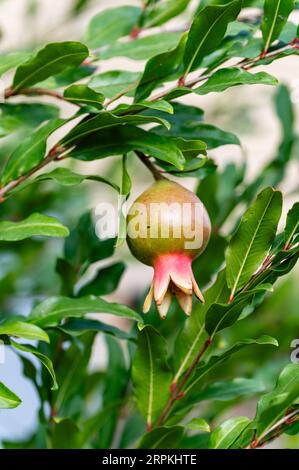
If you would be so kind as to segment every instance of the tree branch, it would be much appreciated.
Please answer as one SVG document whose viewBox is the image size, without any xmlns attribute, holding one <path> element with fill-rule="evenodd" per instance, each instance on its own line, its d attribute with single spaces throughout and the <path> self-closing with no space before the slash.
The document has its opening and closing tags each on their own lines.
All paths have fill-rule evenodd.
<svg viewBox="0 0 299 470">
<path fill-rule="evenodd" d="M 50 151 L 48 156 L 38 165 L 26 174 L 9 183 L 4 187 L 0 189 L 0 203 L 5 200 L 4 195 L 9 191 L 19 185 L 37 171 L 42 168 L 55 159 L 67 149 L 63 149 L 63 151 L 53 157 Z M 8 87 L 5 91 L 5 98 L 9 98 L 18 95 L 27 95 L 50 96 L 57 99 L 66 101 L 63 95 L 58 92 L 41 88 L 26 88 L 15 93 L 11 87 Z M 246 59 L 239 62 L 234 66 L 247 70 L 252 67 L 259 65 L 261 58 L 260 56 L 253 59 Z M 270 52 L 265 55 L 264 59 L 275 57 L 281 53 L 294 48 L 298 47 L 297 43 L 292 42 L 291 44 Z M 214 72 L 213 71 L 195 78 L 185 82 L 185 87 L 191 88 L 197 84 L 210 78 Z M 161 174 L 143 154 L 142 158 L 138 155 L 143 162 L 150 170 L 156 179 L 168 179 L 161 175 Z M 171 88 L 153 96 L 149 101 L 157 101 L 164 98 L 169 93 L 178 87 L 176 85 L 171 87 Z M 128 88 L 125 89 L 106 103 L 107 106 L 128 92 Z"/>
<path fill-rule="evenodd" d="M 190 366 L 183 376 L 181 380 L 177 384 L 173 383 L 171 386 L 171 394 L 167 403 L 165 407 L 157 421 L 157 426 L 161 426 L 164 422 L 176 401 L 184 397 L 184 393 L 183 389 L 188 379 L 195 368 L 203 357 L 207 349 L 208 349 L 212 342 L 211 338 L 208 338 L 205 342 Z"/>
<path fill-rule="evenodd" d="M 155 180 L 166 180 L 169 178 L 167 178 L 161 174 L 161 173 L 153 164 L 148 157 L 141 152 L 136 150 L 135 151 L 136 154 L 142 162 L 149 170 L 152 174 Z"/>
<path fill-rule="evenodd" d="M 59 157 L 68 149 L 56 145 L 51 149 L 46 157 L 37 165 L 29 171 L 29 172 L 10 182 L 6 185 L 0 188 L 0 203 L 5 202 L 5 195 L 10 191 L 18 186 L 41 169 L 47 165 L 51 162 L 59 159 Z"/>
<path fill-rule="evenodd" d="M 62 94 L 56 91 L 42 88 L 25 88 L 16 92 L 15 93 L 11 87 L 9 87 L 5 90 L 4 94 L 4 98 L 7 99 L 11 97 L 19 95 L 36 96 L 49 96 L 63 101 L 67 101 Z"/>
<path fill-rule="evenodd" d="M 247 449 L 254 449 L 262 446 L 276 438 L 280 437 L 282 433 L 281 426 L 287 424 L 285 425 L 290 425 L 297 420 L 297 416 L 299 415 L 299 411 L 298 409 L 286 415 L 280 420 L 277 422 L 270 428 L 263 433 L 259 439 L 253 439 L 253 440 L 247 447 Z M 272 434 L 276 429 L 277 431 L 274 435 Z"/>
</svg>

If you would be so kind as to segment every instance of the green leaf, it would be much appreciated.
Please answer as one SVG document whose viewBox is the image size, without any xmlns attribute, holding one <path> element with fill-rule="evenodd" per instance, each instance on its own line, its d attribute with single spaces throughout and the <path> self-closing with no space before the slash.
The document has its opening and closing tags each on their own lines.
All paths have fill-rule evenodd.
<svg viewBox="0 0 299 470">
<path fill-rule="evenodd" d="M 4 221 L 0 222 L 0 241 L 19 241 L 34 236 L 64 237 L 68 237 L 69 233 L 68 229 L 56 219 L 42 214 L 35 213 L 22 221 L 18 222 L 12 222 Z"/>
<path fill-rule="evenodd" d="M 43 364 L 48 371 L 52 379 L 52 385 L 51 390 L 56 390 L 58 389 L 58 385 L 56 380 L 56 376 L 54 371 L 52 361 L 38 350 L 32 346 L 18 343 L 10 339 L 10 344 L 16 349 L 22 352 L 33 354 Z"/>
<path fill-rule="evenodd" d="M 19 131 L 25 131 L 36 129 L 41 124 L 46 121 L 57 119 L 59 116 L 59 108 L 53 105 L 38 103 L 2 103 L 0 106 L 0 136 L 2 137 L 12 133 L 19 133 Z"/>
<path fill-rule="evenodd" d="M 183 59 L 184 63 L 184 69 L 185 75 L 199 66 L 203 58 L 215 50 L 223 38 L 225 34 L 228 24 L 236 19 L 240 11 L 242 3 L 240 0 L 236 0 L 224 5 L 208 6 L 197 14 L 194 19 L 189 32 Z"/>
<path fill-rule="evenodd" d="M 50 121 L 28 136 L 14 151 L 10 157 L 1 175 L 1 184 L 5 185 L 11 181 L 27 173 L 41 162 L 45 156 L 47 145 L 47 140 L 50 135 L 66 121 L 59 119 L 54 119 L 56 120 Z"/>
<path fill-rule="evenodd" d="M 224 145 L 240 145 L 240 142 L 237 136 L 230 132 L 225 131 L 215 126 L 209 124 L 198 122 L 190 121 L 190 123 L 186 122 L 179 130 L 172 126 L 170 130 L 166 132 L 161 126 L 155 127 L 152 131 L 160 135 L 171 135 L 183 138 L 186 140 L 201 140 L 205 142 L 208 150 Z"/>
<path fill-rule="evenodd" d="M 200 418 L 193 418 L 186 426 L 186 428 L 191 430 L 194 431 L 210 432 L 210 427 L 208 423 L 204 419 Z"/>
<path fill-rule="evenodd" d="M 265 391 L 265 387 L 261 380 L 256 379 L 236 378 L 229 381 L 214 382 L 206 386 L 203 390 L 189 396 L 189 402 L 196 403 L 206 400 L 227 401 L 241 397 L 250 395 L 252 396 Z"/>
<path fill-rule="evenodd" d="M 205 304 L 196 303 L 191 316 L 186 321 L 182 330 L 179 334 L 175 343 L 175 349 L 176 353 L 174 357 L 175 369 L 176 372 L 174 382 L 177 382 L 182 373 L 190 366 L 207 337 L 205 330 L 205 316 L 210 306 L 214 302 L 218 302 L 225 301 L 229 293 L 226 284 L 225 272 L 223 269 L 219 274 L 216 281 L 204 294 L 205 300 Z"/>
<path fill-rule="evenodd" d="M 139 443 L 138 448 L 141 449 L 168 449 L 177 448 L 177 446 L 184 433 L 184 428 L 181 426 L 174 426 L 170 427 L 164 426 L 166 427 L 160 427 L 153 430 L 144 435 Z"/>
<path fill-rule="evenodd" d="M 84 45 L 78 42 L 67 41 L 69 42 L 52 43 L 48 44 L 33 57 L 29 59 L 18 67 L 15 74 L 12 87 L 14 92 L 17 92 L 23 88 L 30 87 L 41 81 L 46 79 L 63 71 L 70 66 L 75 66 L 79 65 L 88 57 L 89 53 L 88 48 Z"/>
<path fill-rule="evenodd" d="M 211 433 L 209 441 L 209 449 L 225 449 L 232 448 L 235 442 L 243 431 L 248 427 L 251 422 L 251 420 L 246 417 L 235 417 L 227 420 L 220 425 Z"/>
<path fill-rule="evenodd" d="M 248 346 L 262 345 L 266 345 L 279 346 L 276 340 L 269 336 L 265 335 L 261 337 L 256 339 L 246 339 L 238 342 L 232 347 L 227 349 L 219 355 L 214 355 L 209 358 L 206 362 L 198 366 L 195 371 L 194 375 L 191 382 L 186 391 L 186 393 L 190 391 L 196 391 L 198 384 L 201 384 L 202 379 L 208 374 L 216 367 L 217 367 L 227 360 L 233 355 Z"/>
<path fill-rule="evenodd" d="M 231 300 L 236 291 L 244 286 L 263 261 L 274 239 L 282 208 L 282 196 L 280 192 L 268 187 L 259 194 L 256 200 L 245 213 L 242 218 L 239 226 L 229 243 L 226 255 L 227 271 L 227 281 L 228 285 L 231 289 Z"/>
<path fill-rule="evenodd" d="M 71 230 L 70 235 L 65 241 L 64 254 L 65 259 L 72 265 L 74 266 L 78 273 L 82 275 L 82 269 L 84 272 L 90 264 L 100 260 L 105 259 L 113 254 L 115 238 L 101 239 L 102 234 L 95 228 L 98 228 L 94 219 L 93 221 L 92 213 L 88 210 L 80 217 L 77 225 Z"/>
<path fill-rule="evenodd" d="M 180 170 L 184 168 L 185 159 L 181 151 L 175 142 L 166 137 L 132 126 L 127 125 L 125 126 L 119 126 L 112 129 L 104 129 L 89 137 L 81 141 L 71 152 L 71 156 L 78 159 L 86 161 L 102 158 L 114 155 L 119 155 L 127 153 L 131 151 L 138 150 L 148 155 L 163 161 L 170 163 Z"/>
<path fill-rule="evenodd" d="M 140 76 L 140 72 L 134 72 L 122 70 L 113 70 L 98 74 L 93 75 L 89 83 L 88 82 L 89 87 L 98 92 L 104 94 L 107 98 L 112 98 L 124 91 L 128 96 L 132 95 L 131 91 L 137 86 Z"/>
<path fill-rule="evenodd" d="M 217 332 L 230 326 L 234 324 L 240 317 L 245 306 L 251 303 L 254 298 L 255 294 L 266 291 L 270 289 L 272 290 L 272 284 L 261 284 L 251 290 L 246 291 L 237 295 L 234 301 L 230 303 L 218 303 L 212 304 L 207 312 L 205 322 L 205 327 L 207 332 L 209 333 L 210 337 L 214 337 Z"/>
<path fill-rule="evenodd" d="M 22 52 L 13 52 L 5 54 L 1 54 L 0 57 L 0 76 L 9 70 L 18 66 L 26 60 L 32 55 L 30 54 L 32 53 L 20 51 Z"/>
<path fill-rule="evenodd" d="M 229 88 L 234 86 L 254 84 L 274 85 L 278 85 L 278 80 L 274 77 L 265 72 L 261 72 L 254 74 L 248 72 L 238 68 L 233 67 L 229 68 L 224 68 L 217 71 L 201 86 L 192 90 L 200 95 L 203 95 L 212 92 L 221 92 Z"/>
<path fill-rule="evenodd" d="M 68 145 L 94 133 L 96 133 L 103 129 L 113 127 L 119 126 L 125 124 L 136 124 L 156 123 L 161 124 L 168 128 L 169 126 L 166 120 L 154 116 L 132 115 L 117 116 L 107 111 L 98 114 L 86 120 L 85 119 L 81 122 L 64 137 L 61 141 L 62 145 Z"/>
<path fill-rule="evenodd" d="M 264 52 L 266 53 L 271 45 L 278 37 L 287 21 L 289 15 L 294 8 L 295 0 L 265 0 L 264 7 L 264 16 L 261 28 L 263 36 L 264 44 Z"/>
<path fill-rule="evenodd" d="M 182 13 L 187 7 L 191 0 L 161 0 L 159 1 L 154 1 L 152 7 L 148 7 L 145 11 L 144 16 L 145 17 L 143 25 L 147 27 L 147 28 L 161 25 Z"/>
<path fill-rule="evenodd" d="M 278 119 L 279 118 L 283 133 L 283 140 L 287 141 L 294 138 L 294 130 L 295 116 L 294 107 L 291 99 L 290 92 L 287 86 L 282 83 L 277 90 L 274 97 L 275 101 L 275 106 Z"/>
<path fill-rule="evenodd" d="M 137 22 L 141 11 L 140 8 L 132 6 L 121 6 L 111 9 L 107 9 L 99 13 L 93 17 L 89 24 L 84 40 L 90 48 L 98 48 L 107 44 L 112 44 L 120 37 L 128 35 Z"/>
<path fill-rule="evenodd" d="M 284 235 L 284 241 L 285 247 L 289 247 L 291 245 L 292 241 L 295 236 L 299 231 L 299 202 L 296 202 L 293 206 L 289 211 L 287 215 L 286 228 L 285 226 Z"/>
<path fill-rule="evenodd" d="M 9 319 L 0 323 L 0 335 L 6 335 L 18 337 L 27 339 L 32 340 L 37 340 L 44 341 L 49 343 L 49 337 L 47 333 L 37 326 L 17 319 Z"/>
<path fill-rule="evenodd" d="M 114 408 L 109 414 L 109 418 L 101 432 L 99 443 L 101 448 L 110 448 L 119 420 L 119 413 L 123 404 L 121 402 L 124 398 L 129 383 L 130 375 L 130 370 L 128 370 L 122 347 L 116 339 L 106 335 L 105 340 L 107 346 L 108 358 L 107 369 L 105 375 L 105 382 L 103 394 L 103 404 L 102 406 L 104 409 L 120 401 L 119 406 Z"/>
<path fill-rule="evenodd" d="M 84 318 L 82 319 L 73 319 L 69 320 L 58 328 L 63 332 L 72 336 L 79 336 L 86 333 L 90 331 L 102 332 L 113 336 L 122 339 L 135 340 L 134 336 L 127 332 L 115 327 L 93 319 Z"/>
<path fill-rule="evenodd" d="M 53 424 L 51 428 L 50 439 L 51 442 L 50 447 L 53 449 L 77 449 L 81 448 L 81 438 L 79 429 L 73 421 L 69 419 L 65 419 L 59 420 L 54 418 L 55 424 Z"/>
<path fill-rule="evenodd" d="M 174 114 L 174 109 L 172 105 L 168 102 L 164 100 L 150 101 L 142 100 L 135 104 L 129 105 L 121 103 L 115 110 L 114 108 L 114 113 L 118 115 L 127 114 L 133 114 L 138 113 L 144 111 L 143 114 L 148 115 L 155 115 L 161 117 L 166 117 L 164 113 L 170 114 Z M 150 110 L 158 111 L 158 113 L 151 111 Z"/>
<path fill-rule="evenodd" d="M 146 326 L 138 333 L 138 343 L 136 352 L 133 361 L 132 378 L 134 386 L 134 392 L 138 406 L 147 423 L 147 428 L 149 431 L 156 420 L 163 409 L 168 399 L 171 381 L 171 372 L 167 363 L 167 347 L 164 338 L 154 329 L 150 326 Z"/>
<path fill-rule="evenodd" d="M 66 89 L 65 88 L 64 94 L 64 98 L 73 103 L 78 104 L 83 104 L 88 105 L 94 107 L 98 109 L 103 109 L 103 103 L 105 98 L 103 94 L 95 92 L 94 90 L 83 84 L 79 84 L 77 85 L 72 85 Z"/>
<path fill-rule="evenodd" d="M 177 46 L 171 50 L 153 57 L 146 63 L 143 74 L 139 82 L 135 92 L 135 101 L 137 102 L 148 97 L 153 90 L 164 81 L 167 79 L 171 79 L 171 76 L 177 73 L 180 69 L 186 41 L 186 34 L 183 34 Z"/>
<path fill-rule="evenodd" d="M 44 328 L 58 326 L 62 320 L 69 318 L 82 317 L 86 314 L 91 313 L 107 313 L 137 321 L 142 321 L 141 317 L 135 311 L 124 305 L 115 303 L 108 302 L 103 299 L 93 296 L 87 296 L 79 298 L 57 297 L 51 297 L 36 306 L 28 317 L 28 321 L 39 326 Z"/>
<path fill-rule="evenodd" d="M 109 185 L 119 193 L 121 189 L 115 183 L 104 177 L 96 175 L 85 175 L 79 174 L 74 172 L 68 168 L 59 167 L 55 169 L 49 173 L 45 173 L 40 175 L 33 179 L 29 179 L 14 190 L 9 193 L 13 194 L 19 191 L 32 184 L 44 181 L 53 180 L 54 182 L 64 186 L 74 186 L 78 185 L 87 180 L 104 183 Z"/>
<path fill-rule="evenodd" d="M 119 262 L 98 270 L 96 274 L 92 279 L 92 280 L 86 283 L 79 289 L 78 296 L 82 297 L 88 295 L 106 295 L 112 293 L 116 289 L 123 274 L 125 270 L 125 263 Z"/>
<path fill-rule="evenodd" d="M 1 382 L 0 383 L 0 409 L 8 409 L 15 408 L 21 404 L 22 400 L 14 393 Z"/>
<path fill-rule="evenodd" d="M 39 82 L 39 87 L 51 89 L 55 90 L 55 89 L 69 86 L 83 79 L 91 76 L 97 69 L 96 65 L 91 64 L 93 63 L 88 63 L 88 65 L 84 65 L 84 61 L 80 66 L 71 66 L 60 73 L 56 75 L 52 76 L 41 82 Z"/>
<path fill-rule="evenodd" d="M 126 216 L 123 211 L 123 205 L 128 198 L 130 194 L 132 183 L 130 176 L 127 169 L 127 153 L 122 158 L 122 175 L 121 190 L 120 194 L 122 199 L 120 204 L 118 222 L 118 235 L 116 243 L 116 247 L 118 247 L 126 240 L 127 232 L 126 220 Z"/>
<path fill-rule="evenodd" d="M 105 49 L 99 53 L 99 57 L 103 60 L 105 60 L 116 57 L 127 57 L 136 60 L 147 60 L 152 57 L 175 47 L 179 39 L 180 35 L 178 32 L 169 32 L 161 32 L 157 34 L 154 34 L 126 42 L 118 42 Z"/>
<path fill-rule="evenodd" d="M 257 410 L 254 422 L 256 429 L 256 438 L 261 439 L 266 432 L 268 430 L 285 415 L 286 411 L 299 396 L 299 364 L 288 364 L 283 370 L 280 375 L 274 390 L 263 396 L 259 401 L 257 406 Z"/>
</svg>

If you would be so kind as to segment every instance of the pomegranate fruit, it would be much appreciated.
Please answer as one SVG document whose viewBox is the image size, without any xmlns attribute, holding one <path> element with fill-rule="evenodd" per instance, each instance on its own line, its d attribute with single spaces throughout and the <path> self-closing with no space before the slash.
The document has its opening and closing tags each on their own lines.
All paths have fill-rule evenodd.
<svg viewBox="0 0 299 470">
<path fill-rule="evenodd" d="M 183 311 L 189 316 L 192 312 L 192 291 L 204 303 L 204 299 L 192 272 L 192 262 L 205 248 L 209 240 L 211 229 L 210 219 L 204 206 L 198 197 L 193 193 L 175 182 L 165 179 L 157 181 L 148 189 L 138 197 L 129 210 L 127 218 L 128 233 L 127 238 L 128 245 L 133 255 L 142 262 L 154 268 L 154 274 L 150 289 L 144 303 L 143 312 L 147 313 L 154 298 L 160 317 L 165 320 L 174 293 Z"/>
</svg>

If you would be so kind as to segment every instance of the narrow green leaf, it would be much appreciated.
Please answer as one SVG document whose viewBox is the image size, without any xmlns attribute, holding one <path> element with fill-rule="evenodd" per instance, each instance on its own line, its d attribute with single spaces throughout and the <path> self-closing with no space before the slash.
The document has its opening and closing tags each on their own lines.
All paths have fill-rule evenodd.
<svg viewBox="0 0 299 470">
<path fill-rule="evenodd" d="M 263 436 L 266 431 L 284 416 L 288 408 L 295 400 L 299 398 L 299 364 L 288 364 L 283 370 L 278 379 L 275 389 L 262 397 L 258 403 L 256 415 L 254 422 L 256 427 L 256 436 L 259 440 Z"/>
<path fill-rule="evenodd" d="M 65 333 L 74 336 L 79 336 L 86 333 L 90 331 L 102 332 L 113 336 L 121 339 L 134 340 L 136 339 L 133 335 L 113 326 L 109 325 L 97 320 L 85 318 L 81 319 L 72 319 L 68 321 L 58 328 Z"/>
<path fill-rule="evenodd" d="M 295 4 L 295 0 L 265 0 L 264 7 L 264 15 L 263 22 L 261 28 L 263 36 L 264 44 L 264 52 L 266 53 L 271 45 L 278 37 L 287 21 L 289 15 L 294 8 Z"/>
<path fill-rule="evenodd" d="M 53 390 L 57 390 L 58 389 L 58 385 L 56 380 L 56 376 L 54 371 L 52 362 L 48 357 L 32 346 L 18 343 L 10 339 L 10 344 L 16 349 L 22 352 L 28 353 L 32 354 L 38 358 L 48 371 L 52 379 L 52 385 L 51 389 Z"/>
<path fill-rule="evenodd" d="M 235 417 L 227 420 L 220 425 L 211 433 L 209 443 L 209 449 L 225 449 L 232 448 L 234 443 L 238 438 L 243 431 L 248 427 L 251 422 L 249 418 L 245 417 Z"/>
<path fill-rule="evenodd" d="M 231 87 L 242 85 L 256 84 L 273 85 L 273 86 L 278 84 L 278 80 L 274 77 L 265 72 L 261 72 L 254 74 L 248 72 L 238 68 L 233 67 L 229 68 L 224 68 L 217 71 L 201 86 L 192 90 L 200 95 L 203 95 L 212 92 L 221 92 Z"/>
<path fill-rule="evenodd" d="M 66 89 L 65 89 L 64 93 L 64 97 L 69 101 L 76 104 L 83 104 L 88 105 L 94 107 L 98 109 L 103 109 L 103 103 L 105 98 L 103 94 L 95 92 L 94 90 L 83 84 L 79 84 L 77 85 L 72 85 Z"/>
<path fill-rule="evenodd" d="M 112 129 L 104 129 L 81 141 L 71 152 L 71 156 L 81 160 L 88 161 L 115 155 L 122 155 L 131 151 L 138 150 L 148 155 L 169 163 L 173 165 L 181 171 L 184 167 L 185 159 L 181 151 L 174 141 L 165 136 L 160 136 L 153 132 L 143 130 L 137 127 L 127 125 L 125 126 L 119 126 Z"/>
<path fill-rule="evenodd" d="M 236 0 L 224 5 L 208 6 L 197 14 L 194 19 L 189 32 L 183 59 L 184 63 L 184 69 L 185 75 L 199 66 L 203 58 L 215 50 L 223 38 L 225 34 L 228 24 L 236 19 L 241 9 L 242 4 L 242 0 Z"/>
<path fill-rule="evenodd" d="M 15 408 L 21 404 L 22 400 L 14 393 L 1 382 L 0 383 L 0 409 L 8 409 Z"/>
<path fill-rule="evenodd" d="M 228 285 L 231 289 L 231 300 L 236 291 L 244 286 L 254 272 L 258 269 L 265 257 L 274 239 L 282 208 L 282 196 L 280 192 L 276 191 L 269 187 L 262 191 L 258 196 L 256 200 L 245 213 L 242 218 L 239 226 L 229 243 L 226 255 L 227 269 L 227 281 Z"/>
<path fill-rule="evenodd" d="M 132 29 L 137 22 L 141 12 L 140 8 L 133 6 L 121 6 L 111 9 L 107 9 L 94 16 L 89 24 L 84 40 L 90 48 L 98 48 L 107 44 L 113 44 L 115 40 L 130 33 Z"/>
<path fill-rule="evenodd" d="M 148 97 L 153 90 L 164 81 L 167 79 L 171 79 L 171 76 L 177 73 L 181 67 L 182 59 L 186 41 L 186 34 L 183 34 L 177 46 L 171 50 L 153 57 L 146 63 L 143 74 L 139 82 L 135 92 L 135 101 L 137 102 Z"/>
<path fill-rule="evenodd" d="M 59 116 L 59 108 L 53 105 L 38 103 L 7 103 L 0 103 L 0 136 L 3 137 L 12 133 L 18 133 L 24 131 L 24 136 L 28 135 L 25 132 L 29 130 L 31 132 L 37 128 L 43 123 L 47 121 L 57 119 Z"/>
<path fill-rule="evenodd" d="M 134 393 L 136 397 L 138 406 L 147 423 L 147 428 L 149 431 L 163 409 L 168 399 L 171 381 L 171 372 L 167 363 L 167 347 L 164 338 L 154 329 L 150 326 L 146 326 L 138 333 L 138 343 L 136 352 L 133 361 L 132 378 L 134 386 Z"/>
<path fill-rule="evenodd" d="M 194 431 L 210 432 L 210 427 L 208 423 L 202 418 L 193 418 L 186 426 L 186 428 L 191 430 Z"/>
<path fill-rule="evenodd" d="M 36 306 L 28 317 L 28 321 L 41 327 L 45 328 L 59 325 L 61 321 L 67 318 L 83 317 L 86 313 L 108 313 L 138 321 L 142 321 L 141 317 L 135 311 L 124 305 L 108 302 L 98 297 L 92 296 L 88 296 L 86 297 L 77 298 L 59 297 L 51 297 Z"/>
<path fill-rule="evenodd" d="M 60 419 L 54 418 L 54 424 L 52 424 L 50 432 L 50 447 L 53 449 L 81 449 L 81 438 L 80 431 L 78 427 L 72 420 L 68 419 Z"/>
<path fill-rule="evenodd" d="M 61 72 L 71 66 L 75 66 L 79 65 L 88 57 L 89 53 L 88 48 L 84 45 L 78 42 L 67 42 L 50 43 L 42 49 L 33 57 L 28 60 L 17 68 L 13 81 L 13 91 L 16 92 L 26 87 L 30 87 L 37 83 Z"/>
<path fill-rule="evenodd" d="M 229 401 L 240 397 L 253 396 L 257 394 L 265 391 L 265 387 L 262 381 L 254 378 L 250 379 L 242 378 L 234 378 L 236 379 L 217 382 L 213 382 L 209 384 L 204 388 L 200 391 L 196 393 L 189 396 L 188 400 L 189 404 L 191 402 L 193 405 L 206 400 L 225 401 Z"/>
<path fill-rule="evenodd" d="M 216 303 L 211 305 L 208 310 L 206 315 L 205 324 L 206 331 L 209 333 L 210 337 L 213 337 L 217 332 L 230 326 L 234 324 L 240 317 L 244 308 L 251 303 L 255 295 L 262 292 L 273 289 L 271 284 L 261 284 L 251 290 L 243 292 L 237 295 L 234 301 L 230 303 Z"/>
<path fill-rule="evenodd" d="M 186 321 L 182 330 L 177 337 L 175 344 L 175 349 L 176 353 L 174 357 L 175 369 L 176 372 L 174 382 L 177 382 L 182 373 L 190 366 L 207 337 L 205 329 L 205 315 L 212 303 L 224 301 L 228 298 L 229 292 L 226 283 L 225 272 L 223 269 L 219 274 L 215 283 L 204 293 L 205 300 L 205 304 L 196 304 L 190 317 Z"/>
<path fill-rule="evenodd" d="M 153 430 L 144 435 L 139 443 L 138 448 L 141 449 L 175 449 L 183 435 L 185 429 L 181 426 L 176 426 L 168 427 L 160 427 Z"/>
<path fill-rule="evenodd" d="M 256 339 L 246 339 L 238 342 L 232 347 L 227 349 L 220 354 L 211 356 L 206 362 L 198 366 L 195 371 L 194 375 L 191 382 L 186 391 L 191 392 L 198 390 L 197 386 L 201 384 L 202 379 L 208 374 L 216 367 L 220 365 L 227 360 L 234 354 L 247 347 L 248 346 L 263 345 L 267 345 L 278 346 L 278 342 L 273 338 L 269 336 L 265 335 L 261 337 Z"/>
<path fill-rule="evenodd" d="M 296 202 L 293 206 L 289 211 L 287 215 L 286 228 L 285 226 L 284 235 L 284 241 L 285 247 L 289 247 L 294 237 L 298 234 L 299 230 L 299 202 Z"/>
<path fill-rule="evenodd" d="M 153 116 L 133 115 L 116 116 L 110 112 L 106 111 L 98 114 L 86 120 L 85 119 L 81 122 L 64 137 L 61 141 L 62 145 L 67 145 L 71 143 L 75 142 L 91 134 L 98 132 L 103 129 L 107 128 L 114 127 L 124 124 L 129 124 L 133 125 L 151 123 L 156 123 L 161 124 L 167 128 L 169 128 L 167 121 L 158 117 Z"/>
<path fill-rule="evenodd" d="M 67 168 L 60 167 L 53 170 L 52 172 L 43 174 L 34 179 L 29 183 L 33 183 L 48 180 L 52 180 L 61 185 L 66 186 L 71 186 L 79 184 L 84 181 L 87 180 L 104 183 L 110 186 L 118 192 L 120 192 L 120 188 L 115 183 L 104 177 L 96 175 L 84 175 L 76 173 L 71 170 Z"/>
<path fill-rule="evenodd" d="M 130 105 L 124 104 L 120 104 L 113 112 L 118 115 L 136 113 L 143 111 L 146 111 L 142 114 L 151 115 L 155 115 L 160 116 L 160 113 L 154 113 L 148 110 L 154 110 L 163 113 L 174 114 L 174 109 L 172 105 L 168 102 L 164 100 L 152 101 L 141 100 L 138 103 Z M 166 116 L 161 114 L 161 117 Z"/>
<path fill-rule="evenodd" d="M 88 84 L 90 88 L 97 92 L 104 94 L 107 98 L 112 98 L 122 92 L 128 96 L 132 96 L 133 90 L 137 87 L 140 76 L 140 72 L 134 72 L 122 70 L 113 70 L 97 74 L 92 76 L 91 80 Z"/>
<path fill-rule="evenodd" d="M 127 154 L 124 154 L 122 160 L 122 175 L 121 190 L 120 194 L 122 199 L 119 210 L 118 225 L 118 235 L 116 243 L 116 247 L 119 247 L 126 239 L 127 232 L 126 221 L 126 217 L 123 211 L 123 205 L 129 196 L 131 191 L 132 183 L 130 176 L 127 169 Z"/>
<path fill-rule="evenodd" d="M 171 19 L 181 14 L 187 7 L 191 0 L 161 0 L 159 1 L 152 1 L 152 7 L 146 8 L 144 15 L 144 24 L 147 28 L 161 25 L 165 23 Z"/>
<path fill-rule="evenodd" d="M 170 130 L 166 132 L 165 129 L 160 126 L 153 129 L 153 133 L 154 132 L 160 135 L 170 135 L 182 138 L 186 140 L 201 140 L 206 143 L 208 150 L 224 145 L 240 145 L 240 141 L 236 135 L 230 132 L 221 129 L 213 125 L 200 122 L 195 122 L 190 119 L 189 123 L 182 124 L 179 128 L 176 126 L 172 126 Z M 171 119 L 168 120 L 171 122 Z"/>
<path fill-rule="evenodd" d="M 0 323 L 0 335 L 5 335 L 18 337 L 27 339 L 32 340 L 37 340 L 44 341 L 49 343 L 49 339 L 48 334 L 39 327 L 35 325 L 21 321 L 17 319 L 9 319 Z"/>
<path fill-rule="evenodd" d="M 64 237 L 69 236 L 69 230 L 56 219 L 42 214 L 35 213 L 22 221 L 18 222 L 12 222 L 4 221 L 0 222 L 0 241 L 19 241 L 34 236 Z"/>
<path fill-rule="evenodd" d="M 90 281 L 86 283 L 81 286 L 77 295 L 81 297 L 89 295 L 106 295 L 112 293 L 116 289 L 125 270 L 125 264 L 121 262 L 118 262 L 98 270 L 95 275 Z"/>
<path fill-rule="evenodd" d="M 102 237 L 101 228 L 96 225 L 96 221 L 94 220 L 92 211 L 87 211 L 81 215 L 77 224 L 71 231 L 69 237 L 65 240 L 64 253 L 64 257 L 81 275 L 91 263 L 110 257 L 114 251 L 114 246 L 115 238 L 110 238 Z"/>
<path fill-rule="evenodd" d="M 127 57 L 136 60 L 147 60 L 152 57 L 167 51 L 175 47 L 179 39 L 180 33 L 167 31 L 135 39 L 136 40 L 125 42 L 117 42 L 99 53 L 99 57 L 104 60 L 116 57 Z"/>
<path fill-rule="evenodd" d="M 22 52 L 13 52 L 6 54 L 1 54 L 0 57 L 0 76 L 9 70 L 14 68 L 18 66 L 25 61 L 32 55 L 30 54 L 32 53 L 20 51 Z"/>
<path fill-rule="evenodd" d="M 1 177 L 1 184 L 5 185 L 11 181 L 27 173 L 41 162 L 45 156 L 47 144 L 47 140 L 50 135 L 66 121 L 60 119 L 56 119 L 45 124 L 30 135 L 14 150 L 2 172 Z"/>
</svg>

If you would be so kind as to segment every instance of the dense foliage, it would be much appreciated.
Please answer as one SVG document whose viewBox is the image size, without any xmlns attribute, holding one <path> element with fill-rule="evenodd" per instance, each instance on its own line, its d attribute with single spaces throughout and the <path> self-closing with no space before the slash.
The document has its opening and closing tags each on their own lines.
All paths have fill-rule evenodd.
<svg viewBox="0 0 299 470">
<path fill-rule="evenodd" d="M 298 260 L 299 204 L 295 203 L 282 222 L 283 195 L 280 190 L 296 154 L 295 116 L 288 88 L 267 72 L 267 65 L 278 59 L 281 67 L 286 56 L 299 54 L 297 27 L 290 17 L 297 7 L 295 0 L 203 0 L 190 4 L 190 0 L 146 0 L 141 7 L 127 5 L 103 11 L 92 17 L 82 42 L 71 41 L 50 43 L 37 50 L 13 52 L 1 55 L 0 73 L 11 80 L 0 108 L 0 213 L 0 339 L 19 356 L 24 376 L 35 386 L 39 401 L 38 424 L 33 434 L 20 441 L 3 441 L 3 447 L 54 448 L 106 448 L 113 447 L 166 448 L 235 448 L 258 447 L 281 435 L 296 435 L 299 431 L 299 363 L 290 359 L 290 344 L 299 328 L 295 288 L 290 273 Z M 206 252 L 193 263 L 195 275 L 205 295 L 205 305 L 195 302 L 191 316 L 187 319 L 175 302 L 165 322 L 160 320 L 153 306 L 148 316 L 141 313 L 143 298 L 137 298 L 132 281 L 130 307 L 103 299 L 116 289 L 126 267 L 124 261 L 108 261 L 124 240 L 122 223 L 118 239 L 99 240 L 86 189 L 93 184 L 99 197 L 104 184 L 127 200 L 139 171 L 130 172 L 127 162 L 143 161 L 153 173 L 160 171 L 176 177 L 192 177 L 197 184 L 197 194 L 207 207 L 214 230 Z M 219 170 L 212 157 L 213 149 L 226 145 L 242 145 L 233 131 L 224 130 L 206 122 L 203 109 L 184 104 L 183 96 L 225 92 L 230 87 L 259 84 L 273 87 L 274 102 L 281 125 L 281 142 L 276 153 L 252 182 L 248 177 L 246 166 L 231 163 Z M 22 391 L 8 388 L 8 378 L 0 376 L 0 408 L 16 408 L 22 403 Z M 88 367 L 98 332 L 104 337 L 108 362 L 102 371 Z M 122 70 L 98 71 L 102 61 L 121 56 L 137 62 L 142 72 Z M 85 162 L 116 156 L 108 175 L 84 172 Z M 251 399 L 257 405 L 254 419 L 238 415 L 237 407 Z M 116 327 L 96 318 L 92 313 L 110 314 L 126 319 Z M 71 14 L 78 15 L 90 3 L 78 1 Z M 71 117 L 61 117 L 61 105 L 73 106 Z M 168 21 L 175 19 L 180 26 L 168 28 Z M 97 262 L 106 260 L 104 267 Z"/>
</svg>

